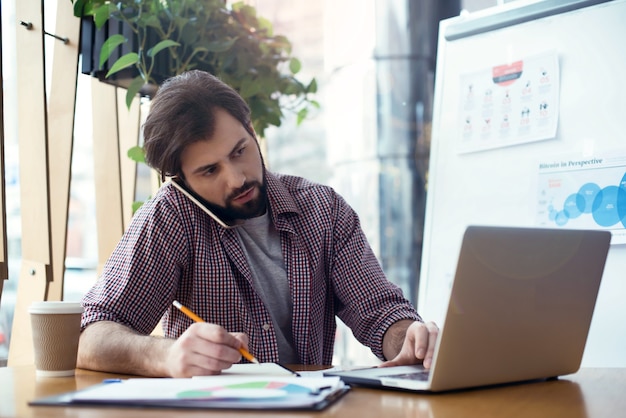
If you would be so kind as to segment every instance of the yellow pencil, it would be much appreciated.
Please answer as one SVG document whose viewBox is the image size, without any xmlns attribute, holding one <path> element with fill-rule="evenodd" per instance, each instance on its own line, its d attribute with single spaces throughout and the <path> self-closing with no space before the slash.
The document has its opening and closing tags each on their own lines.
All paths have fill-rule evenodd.
<svg viewBox="0 0 626 418">
<path fill-rule="evenodd" d="M 177 301 L 173 301 L 173 305 L 190 318 L 196 322 L 205 322 L 205 321 L 179 302 Z M 253 363 L 260 363 L 253 355 L 243 348 L 239 348 L 240 353 L 249 361 Z"/>
</svg>

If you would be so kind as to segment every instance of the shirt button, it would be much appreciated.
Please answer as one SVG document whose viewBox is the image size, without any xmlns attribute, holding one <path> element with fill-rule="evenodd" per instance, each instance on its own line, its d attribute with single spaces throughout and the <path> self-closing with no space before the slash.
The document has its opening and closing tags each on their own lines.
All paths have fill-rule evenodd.
<svg viewBox="0 0 626 418">
<path fill-rule="evenodd" d="M 262 325 L 263 330 L 267 331 L 271 328 L 270 324 L 266 323 Z"/>
</svg>

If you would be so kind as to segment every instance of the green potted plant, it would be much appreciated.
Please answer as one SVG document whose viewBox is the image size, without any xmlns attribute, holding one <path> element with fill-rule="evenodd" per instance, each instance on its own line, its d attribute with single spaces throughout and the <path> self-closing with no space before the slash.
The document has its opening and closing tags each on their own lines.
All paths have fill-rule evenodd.
<svg viewBox="0 0 626 418">
<path fill-rule="evenodd" d="M 291 44 L 285 36 L 275 35 L 271 22 L 257 15 L 255 8 L 240 2 L 229 7 L 224 0 L 73 0 L 74 15 L 83 19 L 83 37 L 85 37 L 85 23 L 95 25 L 95 31 L 110 30 L 100 37 L 101 44 L 97 47 L 98 71 L 106 70 L 105 79 L 112 79 L 124 73 L 132 77 L 121 85 L 128 89 L 126 98 L 127 106 L 141 93 L 147 91 L 146 85 L 156 88 L 163 79 L 193 69 L 200 69 L 212 73 L 237 90 L 250 106 L 253 127 L 262 138 L 270 125 L 280 126 L 285 111 L 295 112 L 298 124 L 306 118 L 311 107 L 320 107 L 312 97 L 317 89 L 315 78 L 305 85 L 294 76 L 301 70 L 301 62 L 291 55 Z"/>
<path fill-rule="evenodd" d="M 285 36 L 275 35 L 271 22 L 257 15 L 255 8 L 240 2 L 229 7 L 224 0 L 72 0 L 74 15 L 82 19 L 81 36 L 82 72 L 127 89 L 126 102 L 128 107 L 138 95 L 151 96 L 164 79 L 192 69 L 200 69 L 212 73 L 237 90 L 250 106 L 252 123 L 257 134 L 262 138 L 270 125 L 279 126 L 287 111 L 295 113 L 298 125 L 306 118 L 311 108 L 318 108 L 319 104 L 312 98 L 318 89 L 315 78 L 305 85 L 295 77 L 302 67 L 300 61 L 291 55 L 291 44 Z M 128 157 L 138 163 L 145 163 L 143 147 L 137 146 L 128 150 Z M 139 201 L 133 203 L 133 213 L 144 203 Z"/>
</svg>

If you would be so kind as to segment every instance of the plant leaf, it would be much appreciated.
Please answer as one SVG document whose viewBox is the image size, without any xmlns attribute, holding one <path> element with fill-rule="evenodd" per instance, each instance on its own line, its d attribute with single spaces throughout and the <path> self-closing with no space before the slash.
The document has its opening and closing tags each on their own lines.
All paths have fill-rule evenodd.
<svg viewBox="0 0 626 418">
<path fill-rule="evenodd" d="M 159 29 L 160 29 L 162 25 L 160 20 L 159 19 L 156 15 L 149 15 L 147 19 L 143 20 L 143 23 L 148 27 L 153 27 Z"/>
<path fill-rule="evenodd" d="M 290 42 L 286 37 L 282 35 L 279 35 L 275 37 L 274 36 L 273 41 L 274 45 L 278 48 L 285 50 L 286 53 L 289 54 L 291 53 L 291 49 L 292 47 Z"/>
<path fill-rule="evenodd" d="M 75 17 L 83 17 L 83 16 L 88 14 L 86 9 L 84 9 L 86 0 L 75 0 L 74 3 L 73 8 L 73 12 Z"/>
<path fill-rule="evenodd" d="M 297 74 L 300 71 L 302 66 L 300 60 L 294 57 L 295 58 L 291 58 L 289 65 L 290 70 L 293 74 Z"/>
<path fill-rule="evenodd" d="M 238 12 L 245 8 L 247 5 L 242 1 L 237 1 L 231 5 L 232 10 L 236 12 Z"/>
<path fill-rule="evenodd" d="M 127 54 L 126 54 L 118 59 L 113 65 L 106 75 L 107 78 L 113 74 L 118 72 L 125 68 L 134 65 L 139 62 L 139 54 L 132 52 Z"/>
<path fill-rule="evenodd" d="M 240 91 L 240 95 L 245 99 L 246 99 L 257 94 L 261 91 L 262 84 L 258 81 L 247 78 L 244 78 L 241 84 Z"/>
<path fill-rule="evenodd" d="M 140 76 L 136 76 L 128 87 L 126 95 L 126 104 L 128 109 L 130 109 L 132 102 L 137 95 L 139 91 L 145 83 L 144 79 Z"/>
<path fill-rule="evenodd" d="M 296 79 L 294 77 L 290 77 L 286 80 L 286 83 L 282 91 L 284 94 L 293 95 L 300 95 L 302 91 L 304 88 L 300 82 Z"/>
<path fill-rule="evenodd" d="M 94 10 L 93 13 L 94 17 L 93 18 L 97 28 L 101 29 L 110 17 L 111 9 L 109 4 L 106 3 Z"/>
<path fill-rule="evenodd" d="M 267 34 L 267 36 L 273 36 L 273 26 L 271 22 L 267 19 L 262 17 L 258 17 L 258 25 L 260 30 L 265 30 Z"/>
<path fill-rule="evenodd" d="M 266 119 L 268 123 L 278 127 L 281 126 L 281 114 L 269 113 Z"/>
<path fill-rule="evenodd" d="M 237 37 L 233 38 L 232 38 L 221 41 L 216 41 L 208 43 L 206 47 L 209 51 L 214 52 L 224 52 L 230 49 L 238 39 Z"/>
<path fill-rule="evenodd" d="M 308 114 L 308 109 L 306 108 L 304 108 L 299 111 L 298 110 L 297 119 L 297 125 L 300 125 L 305 118 L 306 120 L 306 118 Z"/>
<path fill-rule="evenodd" d="M 105 63 L 108 59 L 113 51 L 121 44 L 122 44 L 128 41 L 124 36 L 120 34 L 116 34 L 108 38 L 102 45 L 100 53 L 99 62 L 99 69 L 103 68 Z"/>
<path fill-rule="evenodd" d="M 134 215 L 138 209 L 140 209 L 144 202 L 140 201 L 134 201 L 132 204 L 132 214 Z"/>
<path fill-rule="evenodd" d="M 130 148 L 127 152 L 127 156 L 133 161 L 139 163 L 145 163 L 145 156 L 144 149 L 139 146 L 135 146 Z"/>
<path fill-rule="evenodd" d="M 318 88 L 317 85 L 316 79 L 314 78 L 313 78 L 308 86 L 307 85 L 306 92 L 309 93 L 316 93 Z"/>
<path fill-rule="evenodd" d="M 147 51 L 147 54 L 149 57 L 153 57 L 161 51 L 167 48 L 174 46 L 180 46 L 180 43 L 177 42 L 172 40 L 163 40 L 158 43 L 152 48 Z"/>
</svg>

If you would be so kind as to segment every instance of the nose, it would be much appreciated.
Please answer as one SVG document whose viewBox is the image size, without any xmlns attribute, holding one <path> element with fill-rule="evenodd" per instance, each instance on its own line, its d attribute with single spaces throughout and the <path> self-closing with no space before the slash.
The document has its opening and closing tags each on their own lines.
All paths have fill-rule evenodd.
<svg viewBox="0 0 626 418">
<path fill-rule="evenodd" d="M 234 165 L 229 165 L 225 173 L 225 178 L 226 186 L 228 190 L 235 190 L 241 187 L 245 184 L 246 178 L 244 173 Z"/>
</svg>

